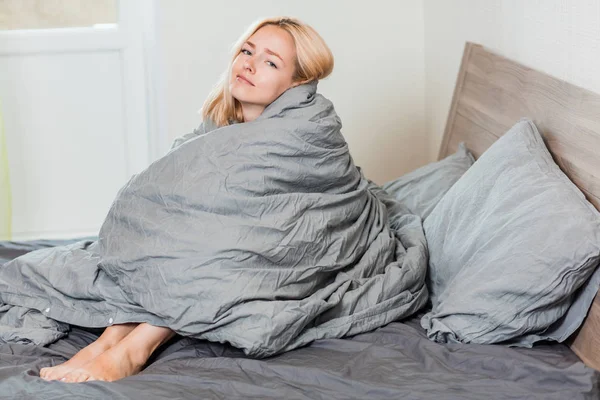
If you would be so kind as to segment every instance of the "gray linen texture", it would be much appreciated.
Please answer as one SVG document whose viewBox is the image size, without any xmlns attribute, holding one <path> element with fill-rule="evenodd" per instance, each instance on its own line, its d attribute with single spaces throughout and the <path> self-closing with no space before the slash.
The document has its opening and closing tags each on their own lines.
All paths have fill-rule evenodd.
<svg viewBox="0 0 600 400">
<path fill-rule="evenodd" d="M 316 92 L 317 81 L 290 89 L 269 105 L 256 121 L 217 128 L 208 122 L 177 143 L 170 152 L 136 175 L 119 191 L 101 228 L 98 240 L 34 251 L 0 267 L 0 341 L 45 344 L 65 335 L 69 323 L 91 328 L 130 322 L 143 322 L 169 327 L 181 335 L 231 344 L 256 357 L 270 356 L 322 338 L 334 338 L 365 332 L 415 313 L 427 302 L 426 276 L 427 248 L 421 220 L 366 178 L 354 163 L 341 132 L 341 122 L 331 102 Z"/>
<path fill-rule="evenodd" d="M 588 282 L 589 288 L 581 290 L 596 268 L 600 254 L 600 214 L 554 162 L 534 123 L 528 119 L 522 119 L 488 149 L 443 197 L 424 223 L 430 255 L 428 281 L 433 308 L 420 321 L 431 339 L 441 342 L 490 343 L 503 342 L 507 344 L 530 347 L 536 341 L 548 339 L 562 341 L 575 331 L 584 319 L 598 286 L 598 276 Z M 575 307 L 569 308 L 574 301 Z"/>
<path fill-rule="evenodd" d="M 392 195 L 396 200 L 404 204 L 413 213 L 425 220 L 441 199 L 452 186 L 466 171 L 474 162 L 474 158 L 468 150 L 463 142 L 460 142 L 457 151 L 441 160 L 425 165 L 386 183 L 382 185 L 382 188 Z"/>
</svg>

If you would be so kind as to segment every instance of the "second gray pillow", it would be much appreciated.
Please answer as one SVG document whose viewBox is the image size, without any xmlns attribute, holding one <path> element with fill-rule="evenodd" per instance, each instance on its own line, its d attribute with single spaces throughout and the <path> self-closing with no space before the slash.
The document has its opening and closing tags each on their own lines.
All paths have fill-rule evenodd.
<svg viewBox="0 0 600 400">
<path fill-rule="evenodd" d="M 397 200 L 407 206 L 412 213 L 418 215 L 425 220 L 443 196 L 450 188 L 465 172 L 474 163 L 474 158 L 465 146 L 464 143 L 460 143 L 457 151 L 453 154 L 439 161 L 428 164 L 404 175 L 394 180 L 385 183 L 382 187 Z"/>
</svg>

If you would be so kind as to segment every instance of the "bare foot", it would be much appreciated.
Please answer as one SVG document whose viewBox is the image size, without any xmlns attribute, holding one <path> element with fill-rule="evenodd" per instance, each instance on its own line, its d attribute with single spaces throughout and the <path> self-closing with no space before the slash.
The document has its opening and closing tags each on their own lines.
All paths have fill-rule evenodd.
<svg viewBox="0 0 600 400">
<path fill-rule="evenodd" d="M 85 365 L 115 345 L 137 326 L 137 324 L 124 324 L 120 325 L 115 325 L 106 329 L 104 333 L 94 342 L 81 350 L 65 363 L 52 367 L 48 367 L 40 369 L 40 378 L 47 380 L 59 380 L 72 371 Z"/>
<path fill-rule="evenodd" d="M 48 367 L 40 369 L 40 377 L 48 381 L 60 379 L 73 370 L 86 364 L 110 348 L 109 344 L 101 340 L 97 340 L 81 350 L 65 363 L 52 367 Z"/>
<path fill-rule="evenodd" d="M 61 381 L 72 383 L 98 380 L 105 381 L 114 381 L 136 374 L 141 371 L 148 357 L 132 351 L 132 347 L 127 345 L 126 340 L 120 342 L 115 346 L 107 350 L 82 367 L 73 370 L 64 376 Z"/>
</svg>

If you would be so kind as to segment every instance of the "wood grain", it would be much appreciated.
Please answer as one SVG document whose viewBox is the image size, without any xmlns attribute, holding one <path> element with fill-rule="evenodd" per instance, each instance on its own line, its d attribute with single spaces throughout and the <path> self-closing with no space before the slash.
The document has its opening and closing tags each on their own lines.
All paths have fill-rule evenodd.
<svg viewBox="0 0 600 400">
<path fill-rule="evenodd" d="M 594 93 L 545 74 L 488 51 L 480 45 L 467 43 L 465 48 L 443 139 L 439 155 L 440 159 L 456 151 L 459 142 L 464 141 L 475 157 L 479 157 L 495 140 L 501 136 L 521 118 L 528 117 L 534 121 L 541 133 L 555 161 L 567 176 L 580 188 L 587 198 L 596 208 L 600 210 L 600 95 Z M 600 293 L 595 299 L 583 325 L 568 341 L 572 349 L 587 365 L 600 371 Z"/>
<path fill-rule="evenodd" d="M 466 69 L 462 67 L 465 66 L 470 58 L 470 52 L 473 47 L 468 41 L 465 46 L 463 57 L 461 63 L 461 68 L 460 68 L 456 83 L 450 112 L 448 118 L 443 138 L 440 149 L 439 156 L 440 159 L 444 157 L 448 154 L 448 143 L 451 137 L 450 133 L 453 126 L 456 113 L 457 100 L 460 95 L 466 73 Z"/>
</svg>

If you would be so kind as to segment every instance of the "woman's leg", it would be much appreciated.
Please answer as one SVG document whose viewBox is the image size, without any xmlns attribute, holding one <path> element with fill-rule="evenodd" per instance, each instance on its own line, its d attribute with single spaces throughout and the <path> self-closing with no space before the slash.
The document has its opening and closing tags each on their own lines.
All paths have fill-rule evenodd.
<svg viewBox="0 0 600 400">
<path fill-rule="evenodd" d="M 73 370 L 60 380 L 67 382 L 82 382 L 94 380 L 113 381 L 118 380 L 137 373 L 141 370 L 153 352 L 161 345 L 174 336 L 174 332 L 168 328 L 162 327 L 158 327 L 144 323 L 140 324 L 117 344 L 104 352 L 83 366 Z"/>
<path fill-rule="evenodd" d="M 94 342 L 84 348 L 76 354 L 68 361 L 62 364 L 52 367 L 42 368 L 40 371 L 40 377 L 46 380 L 55 380 L 60 379 L 73 370 L 86 364 L 90 361 L 118 343 L 139 325 L 134 323 L 124 324 L 114 325 L 106 328 L 100 337 Z"/>
</svg>

